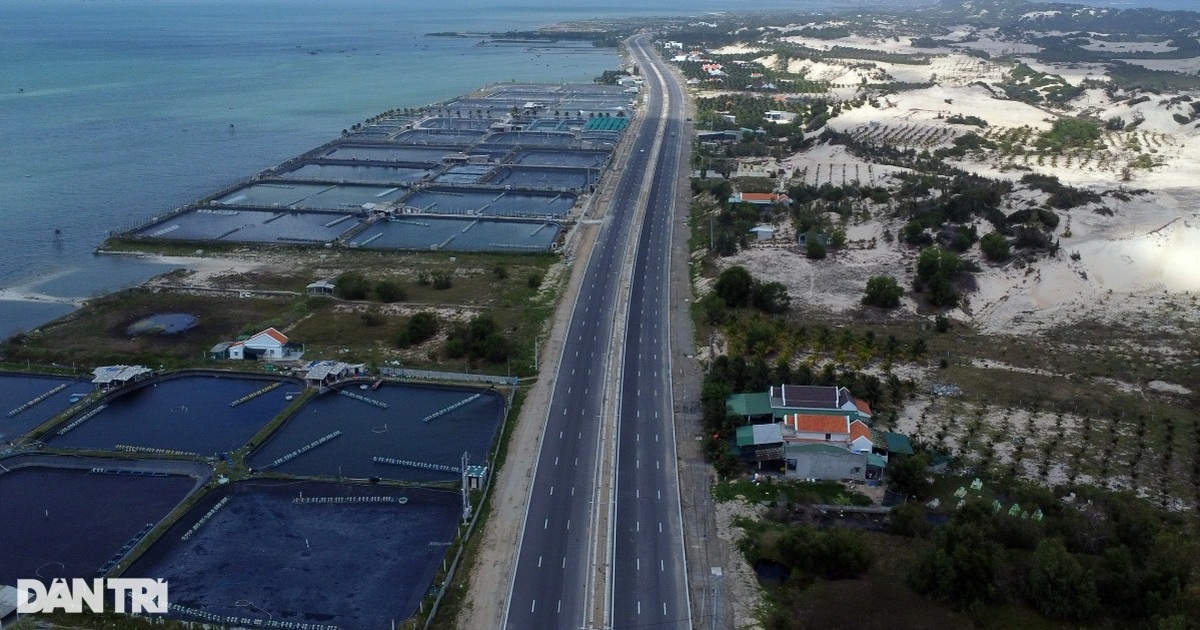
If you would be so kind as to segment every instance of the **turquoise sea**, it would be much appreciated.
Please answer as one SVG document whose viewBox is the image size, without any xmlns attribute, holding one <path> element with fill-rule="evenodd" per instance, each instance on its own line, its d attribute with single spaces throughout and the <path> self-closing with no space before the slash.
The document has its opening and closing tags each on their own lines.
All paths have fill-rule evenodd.
<svg viewBox="0 0 1200 630">
<path fill-rule="evenodd" d="M 335 137 L 344 128 L 389 108 L 418 106 L 447 99 L 495 81 L 588 81 L 619 62 L 611 48 L 549 54 L 519 46 L 477 46 L 478 40 L 423 36 L 428 32 L 524 29 L 574 19 L 700 14 L 709 11 L 846 8 L 845 3 L 816 0 L 617 0 L 608 3 L 537 0 L 502 4 L 477 0 L 336 0 L 3 0 L 0 4 L 0 256 L 0 337 L 31 328 L 72 310 L 70 301 L 134 284 L 166 269 L 122 257 L 92 255 L 106 235 L 244 178 Z M 39 301 L 3 299 L 17 294 L 40 297 Z"/>
<path fill-rule="evenodd" d="M 588 81 L 619 62 L 612 48 L 549 54 L 529 51 L 523 46 L 477 46 L 479 40 L 423 36 L 429 32 L 522 29 L 574 19 L 695 13 L 720 3 L 665 2 L 567 3 L 551 0 L 500 4 L 473 0 L 414 1 L 400 0 L 5 0 L 0 3 L 0 252 L 0 288 L 12 295 L 39 296 L 41 301 L 6 300 L 0 292 L 0 337 L 41 324 L 74 308 L 62 301 L 104 293 L 166 271 L 136 260 L 91 254 L 107 233 L 136 223 L 277 164 L 338 135 L 342 129 L 384 110 L 438 102 L 497 81 Z M 738 2 L 745 8 L 820 6 L 824 3 Z"/>
</svg>

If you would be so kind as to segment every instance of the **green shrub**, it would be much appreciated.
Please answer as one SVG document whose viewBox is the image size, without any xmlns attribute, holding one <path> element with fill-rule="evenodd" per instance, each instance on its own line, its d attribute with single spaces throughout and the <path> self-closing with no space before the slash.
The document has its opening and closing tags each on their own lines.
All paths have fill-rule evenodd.
<svg viewBox="0 0 1200 630">
<path fill-rule="evenodd" d="M 370 288 L 370 284 L 362 273 L 351 271 L 342 273 L 335 279 L 335 295 L 343 299 L 352 300 L 361 300 L 366 298 Z"/>
<path fill-rule="evenodd" d="M 904 291 L 895 278 L 890 275 L 882 275 L 870 278 L 867 283 L 865 293 L 862 299 L 864 304 L 885 308 L 893 308 L 899 305 L 900 299 L 903 295 Z"/>
<path fill-rule="evenodd" d="M 432 312 L 420 312 L 413 315 L 408 321 L 397 337 L 396 344 L 401 347 L 406 347 L 422 343 L 435 336 L 441 327 L 438 317 Z"/>
<path fill-rule="evenodd" d="M 403 301 L 407 299 L 407 294 L 403 287 L 397 282 L 393 280 L 385 279 L 376 282 L 374 289 L 375 295 L 381 302 L 388 303 Z"/>
<path fill-rule="evenodd" d="M 985 257 L 989 260 L 995 262 L 1003 262 L 1009 259 L 1011 255 L 1011 249 L 1007 239 L 998 232 L 993 231 L 984 236 L 980 242 L 981 249 Z"/>
</svg>

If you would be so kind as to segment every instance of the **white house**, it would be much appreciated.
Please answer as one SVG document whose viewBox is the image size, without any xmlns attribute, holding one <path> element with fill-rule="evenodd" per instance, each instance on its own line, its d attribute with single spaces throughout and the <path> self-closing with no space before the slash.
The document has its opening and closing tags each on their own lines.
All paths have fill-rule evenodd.
<svg viewBox="0 0 1200 630">
<path fill-rule="evenodd" d="M 778 123 L 784 124 L 793 122 L 798 116 L 796 113 L 774 110 L 770 110 L 765 112 L 763 116 L 765 120 Z"/>
<path fill-rule="evenodd" d="M 849 447 L 852 452 L 869 454 L 873 452 L 874 444 L 870 427 L 865 423 L 860 420 L 855 420 L 849 424 L 850 437 Z"/>
<path fill-rule="evenodd" d="M 227 358 L 233 360 L 296 360 L 302 357 L 304 352 L 302 344 L 291 343 L 284 334 L 272 327 L 243 340 L 230 343 L 226 349 Z"/>
</svg>

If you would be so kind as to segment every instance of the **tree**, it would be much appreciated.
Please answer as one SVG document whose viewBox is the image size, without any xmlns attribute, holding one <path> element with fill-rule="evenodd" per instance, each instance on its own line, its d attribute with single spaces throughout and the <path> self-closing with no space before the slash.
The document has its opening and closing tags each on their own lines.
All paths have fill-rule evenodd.
<svg viewBox="0 0 1200 630">
<path fill-rule="evenodd" d="M 995 584 L 1000 562 L 1001 547 L 991 539 L 987 530 L 979 523 L 966 518 L 960 519 L 961 511 L 952 522 L 938 530 L 935 536 L 935 548 L 919 561 L 910 577 L 910 583 L 916 591 L 939 600 L 953 602 L 964 607 L 977 603 L 987 603 L 995 598 L 997 591 Z M 964 510 L 972 509 L 970 503 Z"/>
<path fill-rule="evenodd" d="M 935 246 L 922 249 L 917 259 L 917 273 L 914 279 L 914 287 L 919 291 L 927 289 L 929 302 L 935 306 L 954 306 L 957 302 L 959 297 L 950 281 L 963 267 L 962 260 L 954 253 Z"/>
<path fill-rule="evenodd" d="M 817 260 L 824 259 L 827 254 L 827 249 L 825 245 L 817 234 L 810 232 L 806 238 L 806 256 L 810 259 Z"/>
<path fill-rule="evenodd" d="M 754 281 L 750 273 L 744 267 L 734 266 L 723 271 L 714 285 L 714 292 L 723 299 L 728 307 L 734 308 L 747 305 L 750 301 L 754 288 Z"/>
<path fill-rule="evenodd" d="M 906 503 L 893 507 L 887 517 L 889 534 L 922 538 L 929 533 L 932 527 L 926 518 L 924 511 L 918 503 Z"/>
<path fill-rule="evenodd" d="M 350 300 L 360 300 L 365 299 L 370 288 L 370 284 L 362 273 L 351 271 L 340 274 L 335 281 L 335 295 L 340 298 Z"/>
<path fill-rule="evenodd" d="M 381 302 L 389 303 L 407 300 L 407 295 L 404 289 L 398 282 L 388 279 L 384 279 L 377 282 L 374 288 L 375 294 Z"/>
<path fill-rule="evenodd" d="M 899 494 L 913 497 L 919 500 L 925 498 L 933 488 L 927 474 L 928 460 L 925 455 L 915 455 L 906 457 L 900 457 L 890 462 L 887 471 L 888 482 L 890 487 Z"/>
<path fill-rule="evenodd" d="M 883 275 L 870 278 L 867 283 L 862 303 L 883 308 L 894 308 L 900 304 L 900 299 L 903 295 L 904 291 L 895 278 L 890 275 Z"/>
<path fill-rule="evenodd" d="M 1026 583 L 1026 593 L 1035 607 L 1050 619 L 1085 619 L 1098 607 L 1095 578 L 1091 571 L 1085 569 L 1057 538 L 1043 539 L 1038 545 L 1034 554 L 1034 564 Z"/>
<path fill-rule="evenodd" d="M 752 297 L 752 302 L 755 308 L 767 313 L 776 314 L 785 312 L 789 309 L 791 299 L 784 284 L 777 282 L 769 282 L 765 283 L 755 282 L 753 286 Z"/>
<path fill-rule="evenodd" d="M 993 262 L 1003 262 L 1009 259 L 1011 255 L 1011 248 L 1006 238 L 998 232 L 994 231 L 984 236 L 980 242 L 980 247 L 982 252 L 987 259 Z"/>
<path fill-rule="evenodd" d="M 408 321 L 398 336 L 396 342 L 398 346 L 403 347 L 419 344 L 435 336 L 441 327 L 436 314 L 429 312 L 420 312 L 413 315 Z"/>
</svg>

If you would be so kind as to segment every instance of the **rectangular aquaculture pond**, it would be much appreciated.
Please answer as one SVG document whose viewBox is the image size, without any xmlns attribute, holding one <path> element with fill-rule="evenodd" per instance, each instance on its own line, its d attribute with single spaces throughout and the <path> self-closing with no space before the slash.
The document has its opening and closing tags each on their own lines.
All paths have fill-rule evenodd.
<svg viewBox="0 0 1200 630">
<path fill-rule="evenodd" d="M 602 166 L 606 163 L 609 155 L 608 151 L 586 150 L 523 149 L 518 151 L 510 163 L 526 166 L 567 166 L 572 167 L 595 168 Z"/>
<path fill-rule="evenodd" d="M 600 171 L 593 169 L 565 167 L 540 167 L 506 166 L 501 168 L 489 183 L 495 185 L 503 185 L 521 188 L 549 188 L 582 190 L 593 184 Z"/>
<path fill-rule="evenodd" d="M 259 429 L 283 410 L 288 403 L 284 392 L 300 388 L 289 382 L 244 377 L 190 374 L 157 379 L 119 394 L 113 399 L 78 414 L 53 430 L 46 438 L 49 444 L 58 448 L 121 450 L 131 452 L 154 452 L 162 450 L 201 455 L 229 452 L 245 444 Z"/>
<path fill-rule="evenodd" d="M 77 401 L 92 393 L 93 387 L 89 382 L 78 379 L 7 373 L 0 373 L 0 444 L 11 442 L 69 408 L 73 399 Z"/>
<path fill-rule="evenodd" d="M 342 213 L 257 210 L 242 208 L 197 208 L 156 222 L 136 232 L 139 237 L 172 240 L 200 240 L 271 243 L 322 243 L 332 241 L 361 223 L 356 211 L 346 211 Z"/>
<path fill-rule="evenodd" d="M 269 440 L 246 461 L 252 468 L 303 476 L 335 476 L 365 479 L 371 477 L 415 481 L 454 481 L 459 474 L 448 469 L 458 467 L 463 453 L 467 452 L 474 464 L 483 464 L 503 417 L 506 402 L 499 391 L 386 383 L 377 388 L 364 390 L 352 386 L 327 392 L 306 404 Z M 376 462 L 376 458 L 408 462 L 414 465 Z"/>
<path fill-rule="evenodd" d="M 330 159 L 421 163 L 432 164 L 440 163 L 445 156 L 462 152 L 465 146 L 427 146 L 371 145 L 367 146 L 351 145 L 340 145 L 324 153 L 320 157 Z"/>
<path fill-rule="evenodd" d="M 516 220 L 503 220 L 476 218 L 437 217 L 416 214 L 376 222 L 359 233 L 349 246 L 372 249 L 535 252 L 550 251 L 561 229 L 561 224 L 548 221 Z"/>
<path fill-rule="evenodd" d="M 573 193 L 537 192 L 444 188 L 421 189 L 404 202 L 406 207 L 418 209 L 423 212 L 438 214 L 477 214 L 497 216 L 559 217 L 569 212 L 577 199 Z"/>
<path fill-rule="evenodd" d="M 139 539 L 181 502 L 197 482 L 194 478 L 183 475 L 123 475 L 92 472 L 90 468 L 60 468 L 47 465 L 31 465 L 0 472 L 0 502 L 4 515 L 0 520 L 0 584 L 14 585 L 19 578 L 92 577 L 129 543 Z"/>
<path fill-rule="evenodd" d="M 401 198 L 407 190 L 398 186 L 314 183 L 288 182 L 268 182 L 251 184 L 237 189 L 215 200 L 213 204 L 246 206 L 304 208 L 309 209 L 359 209 L 365 204 L 390 202 Z"/>
<path fill-rule="evenodd" d="M 309 180 L 331 182 L 364 182 L 399 185 L 405 185 L 420 180 L 430 173 L 425 169 L 395 166 L 307 163 L 288 171 L 278 174 L 278 177 L 291 180 Z"/>
<path fill-rule="evenodd" d="M 312 482 L 280 482 L 263 480 L 232 483 L 205 497 L 132 566 L 125 576 L 168 579 L 172 604 L 184 607 L 171 615 L 185 619 L 257 627 L 268 621 L 331 625 L 347 630 L 378 630 L 403 621 L 415 613 L 454 538 L 462 504 L 458 492 L 450 491 Z"/>
</svg>

